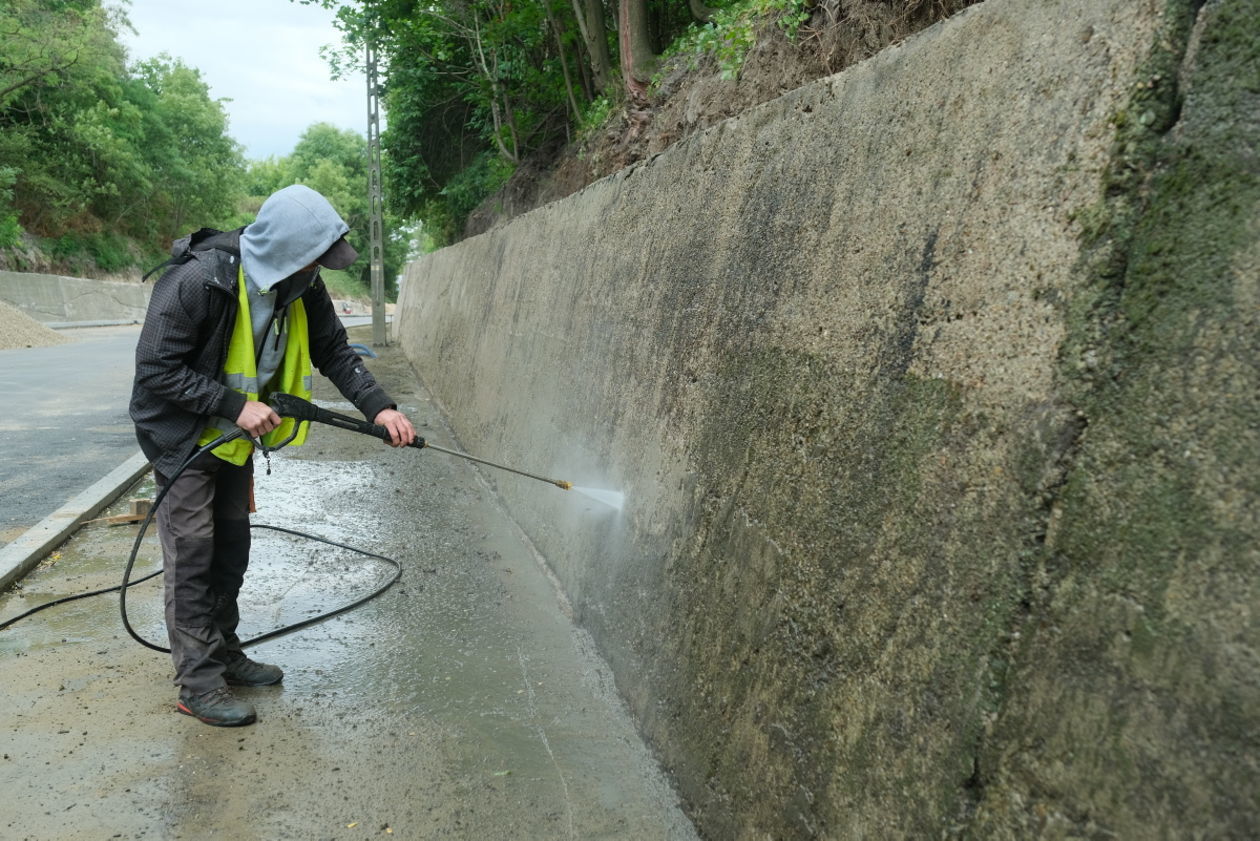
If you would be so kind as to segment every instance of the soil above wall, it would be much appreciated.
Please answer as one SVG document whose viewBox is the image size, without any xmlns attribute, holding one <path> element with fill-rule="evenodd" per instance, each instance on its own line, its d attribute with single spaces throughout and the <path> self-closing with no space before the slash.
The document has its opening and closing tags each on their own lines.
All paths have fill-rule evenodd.
<svg viewBox="0 0 1260 841">
<path fill-rule="evenodd" d="M 632 113 L 623 103 L 616 115 L 590 137 L 580 139 L 557 153 L 543 153 L 523 162 L 506 185 L 468 216 L 464 236 L 473 236 L 529 210 L 570 195 L 593 182 L 658 153 L 686 137 L 812 81 L 832 75 L 982 0 L 823 0 L 815 5 L 812 16 L 792 38 L 771 19 L 762 25 L 737 78 L 725 80 L 713 57 L 675 56 L 666 62 L 648 96 L 647 108 Z"/>
</svg>

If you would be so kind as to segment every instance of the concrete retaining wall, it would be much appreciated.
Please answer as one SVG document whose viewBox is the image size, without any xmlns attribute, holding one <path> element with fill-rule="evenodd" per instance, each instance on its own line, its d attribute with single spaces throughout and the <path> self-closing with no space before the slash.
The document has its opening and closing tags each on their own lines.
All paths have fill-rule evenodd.
<svg viewBox="0 0 1260 841">
<path fill-rule="evenodd" d="M 707 838 L 1244 837 L 1259 833 L 1260 633 L 1260 483 L 1260 332 L 1260 126 L 1253 119 L 1260 82 L 1256 0 L 1155 0 L 990 0 L 856 67 L 736 118 L 571 197 L 411 265 L 395 322 L 398 337 L 472 453 L 627 495 L 624 510 L 493 470 L 493 481 L 557 575 Z"/>
<path fill-rule="evenodd" d="M 62 324 L 125 321 L 143 322 L 155 276 L 148 283 L 136 283 L 78 278 L 44 274 L 0 271 L 0 299 L 12 304 L 40 322 L 47 324 Z M 333 303 L 337 313 L 345 315 L 369 315 L 370 307 L 359 301 L 335 299 Z"/>
<path fill-rule="evenodd" d="M 145 314 L 152 283 L 143 284 L 75 278 L 54 275 L 0 271 L 0 299 L 9 302 L 40 322 L 53 323 L 107 321 L 142 321 Z"/>
</svg>

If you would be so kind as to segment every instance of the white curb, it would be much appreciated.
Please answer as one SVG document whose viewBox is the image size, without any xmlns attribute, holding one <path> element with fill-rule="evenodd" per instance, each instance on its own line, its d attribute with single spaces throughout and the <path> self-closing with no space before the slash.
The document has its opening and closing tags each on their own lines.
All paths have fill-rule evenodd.
<svg viewBox="0 0 1260 841">
<path fill-rule="evenodd" d="M 0 549 L 0 590 L 4 589 L 27 573 L 50 551 L 66 539 L 84 521 L 93 517 L 112 502 L 151 467 L 142 453 L 137 453 L 121 465 L 10 543 Z"/>
</svg>

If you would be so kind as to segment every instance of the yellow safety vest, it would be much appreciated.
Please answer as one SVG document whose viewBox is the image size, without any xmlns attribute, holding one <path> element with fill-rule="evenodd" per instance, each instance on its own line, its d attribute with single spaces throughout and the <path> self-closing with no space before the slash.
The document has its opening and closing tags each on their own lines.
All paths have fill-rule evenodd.
<svg viewBox="0 0 1260 841">
<path fill-rule="evenodd" d="M 288 335 L 282 363 L 267 394 L 284 391 L 310 401 L 312 394 L 312 370 L 307 319 L 303 302 L 300 297 L 288 307 Z M 228 385 L 251 401 L 260 400 L 253 332 L 243 268 L 238 268 L 239 307 L 224 367 L 225 378 Z M 291 445 L 301 445 L 306 439 L 309 424 L 285 417 L 277 428 L 262 437 L 263 445 L 270 446 L 282 442 L 297 430 Z M 240 438 L 221 445 L 212 451 L 215 456 L 239 467 L 251 457 L 254 446 L 250 438 Z M 204 446 L 226 432 L 212 419 L 200 436 L 198 447 Z"/>
</svg>

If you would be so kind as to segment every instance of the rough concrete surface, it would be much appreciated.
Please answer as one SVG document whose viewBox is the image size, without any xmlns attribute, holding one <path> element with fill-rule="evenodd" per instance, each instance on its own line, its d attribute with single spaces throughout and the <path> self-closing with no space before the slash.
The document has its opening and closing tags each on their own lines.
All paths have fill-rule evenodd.
<svg viewBox="0 0 1260 841">
<path fill-rule="evenodd" d="M 275 455 L 271 477 L 258 459 L 256 522 L 295 528 L 396 558 L 404 567 L 403 579 L 380 598 L 335 619 L 253 648 L 254 657 L 286 668 L 284 685 L 244 691 L 260 711 L 258 724 L 245 728 L 212 728 L 175 712 L 169 657 L 138 646 L 122 631 L 115 594 L 63 605 L 0 631 L 0 838 L 46 841 L 81 839 L 448 839 L 691 839 L 696 836 L 668 784 L 638 737 L 588 637 L 577 629 L 528 543 L 468 462 L 435 453 L 390 449 L 371 439 L 324 427 L 313 432 L 305 448 Z M 272 532 L 255 531 L 253 561 L 242 598 L 243 631 L 248 637 L 349 602 L 388 578 L 391 570 L 379 561 Z M 136 527 L 86 527 L 14 591 L 0 595 L 0 619 L 55 597 L 118 583 Z M 397 351 L 368 363 L 427 436 L 451 443 L 441 417 Z M 146 638 L 163 643 L 160 578 L 134 587 L 127 602 L 132 623 Z M 155 533 L 142 546 L 136 577 L 159 565 Z M 348 409 L 322 380 L 316 396 L 342 412 Z M 151 480 L 130 495 L 153 494 Z M 593 508 L 585 515 L 595 523 L 606 514 Z"/>
<path fill-rule="evenodd" d="M 626 495 L 625 510 L 593 532 L 580 530 L 566 500 L 498 476 L 493 481 L 561 581 L 580 623 L 592 631 L 641 727 L 662 755 L 705 838 L 1250 837 L 1260 833 L 1255 734 L 1260 731 L 1260 631 L 1255 623 L 1257 547 L 1257 161 L 1256 0 L 989 0 L 859 65 L 731 120 L 572 196 L 411 265 L 395 322 L 396 335 L 467 446 Z"/>
</svg>

